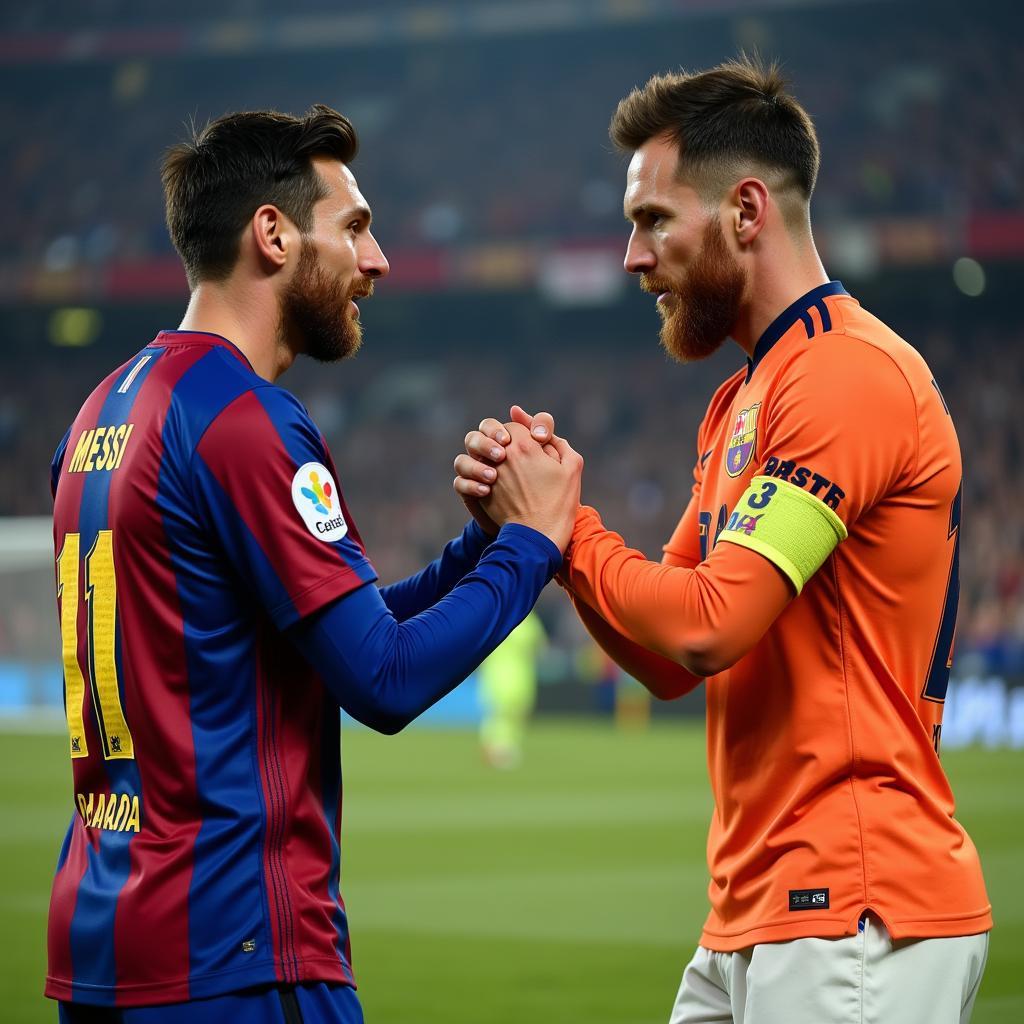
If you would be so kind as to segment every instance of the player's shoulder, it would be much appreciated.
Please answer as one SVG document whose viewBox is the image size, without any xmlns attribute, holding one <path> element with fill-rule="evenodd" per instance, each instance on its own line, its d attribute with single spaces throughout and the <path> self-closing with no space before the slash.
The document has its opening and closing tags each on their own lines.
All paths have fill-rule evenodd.
<svg viewBox="0 0 1024 1024">
<path fill-rule="evenodd" d="M 931 374 L 924 359 L 918 351 L 884 322 L 862 307 L 855 299 L 845 295 L 836 297 L 831 304 L 832 314 L 832 328 L 809 341 L 796 352 L 794 362 L 807 374 L 816 376 L 821 384 L 831 383 L 848 387 L 862 385 L 885 387 L 887 383 L 915 390 L 920 387 L 930 385 Z"/>
<path fill-rule="evenodd" d="M 190 471 L 204 481 L 210 474 L 221 481 L 223 486 L 267 487 L 287 479 L 294 490 L 303 473 L 314 491 L 318 476 L 336 489 L 333 463 L 325 441 L 299 400 L 287 390 L 269 382 L 264 382 L 239 395 L 221 409 L 198 438 L 190 452 Z"/>
<path fill-rule="evenodd" d="M 778 369 L 776 392 L 806 402 L 821 401 L 824 405 L 835 408 L 859 408 L 864 415 L 877 417 L 896 410 L 910 411 L 934 390 L 931 373 L 921 354 L 881 320 L 862 308 L 856 300 L 844 295 L 831 301 L 832 321 L 831 329 L 808 339 L 806 343 L 794 347 Z"/>
<path fill-rule="evenodd" d="M 191 450 L 216 438 L 219 445 L 230 447 L 237 453 L 255 452 L 259 445 L 270 436 L 283 430 L 310 427 L 308 414 L 302 403 L 284 388 L 258 375 L 241 354 L 226 345 L 211 344 L 207 346 L 191 346 L 188 365 L 183 371 L 172 371 L 169 423 L 186 449 Z M 195 358 L 196 348 L 205 348 L 201 357 Z"/>
<path fill-rule="evenodd" d="M 242 450 L 248 450 L 271 437 L 282 437 L 297 432 L 319 436 L 319 432 L 313 423 L 303 403 L 287 389 L 268 381 L 257 379 L 226 401 L 212 419 L 207 434 L 216 437 L 220 443 L 242 446 Z"/>
</svg>

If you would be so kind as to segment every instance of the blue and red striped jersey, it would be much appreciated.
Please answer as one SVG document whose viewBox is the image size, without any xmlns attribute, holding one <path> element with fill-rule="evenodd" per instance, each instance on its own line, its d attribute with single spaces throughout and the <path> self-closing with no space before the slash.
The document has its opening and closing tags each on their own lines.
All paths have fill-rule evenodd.
<svg viewBox="0 0 1024 1024">
<path fill-rule="evenodd" d="M 49 915 L 47 996 L 88 1003 L 127 1006 L 191 1000 L 260 984 L 326 981 L 353 984 L 345 908 L 339 892 L 341 788 L 339 710 L 317 673 L 284 637 L 283 629 L 376 577 L 342 496 L 327 445 L 298 400 L 257 375 L 235 346 L 213 334 L 167 331 L 95 388 L 54 456 L 53 470 L 56 577 L 75 807 L 58 862 Z"/>
</svg>

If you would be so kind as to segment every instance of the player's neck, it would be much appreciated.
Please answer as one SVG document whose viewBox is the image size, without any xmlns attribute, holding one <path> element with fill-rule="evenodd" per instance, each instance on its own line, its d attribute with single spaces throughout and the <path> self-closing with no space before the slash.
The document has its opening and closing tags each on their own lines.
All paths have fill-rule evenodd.
<svg viewBox="0 0 1024 1024">
<path fill-rule="evenodd" d="M 290 367 L 295 357 L 294 352 L 281 342 L 278 330 L 279 314 L 276 304 L 248 290 L 223 286 L 217 283 L 201 282 L 193 291 L 179 329 L 217 334 L 234 344 L 246 357 L 257 374 L 267 380 L 274 381 Z"/>
<path fill-rule="evenodd" d="M 787 258 L 760 261 L 752 271 L 747 294 L 731 336 L 748 356 L 752 356 L 756 344 L 770 324 L 793 303 L 816 287 L 827 282 L 829 278 L 812 244 L 806 251 L 786 253 Z"/>
</svg>

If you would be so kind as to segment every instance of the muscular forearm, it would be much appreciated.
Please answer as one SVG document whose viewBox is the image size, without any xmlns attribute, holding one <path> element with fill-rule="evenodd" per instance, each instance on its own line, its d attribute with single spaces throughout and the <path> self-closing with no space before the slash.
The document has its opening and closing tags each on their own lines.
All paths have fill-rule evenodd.
<svg viewBox="0 0 1024 1024">
<path fill-rule="evenodd" d="M 649 562 L 641 552 L 628 548 L 619 535 L 605 529 L 595 509 L 582 507 L 576 521 L 565 578 L 574 596 L 599 614 L 615 632 L 654 653 L 683 666 L 696 677 L 710 676 L 732 665 L 753 647 L 791 598 L 792 591 L 780 572 L 761 556 L 732 544 L 720 544 L 709 559 L 692 569 Z"/>
</svg>

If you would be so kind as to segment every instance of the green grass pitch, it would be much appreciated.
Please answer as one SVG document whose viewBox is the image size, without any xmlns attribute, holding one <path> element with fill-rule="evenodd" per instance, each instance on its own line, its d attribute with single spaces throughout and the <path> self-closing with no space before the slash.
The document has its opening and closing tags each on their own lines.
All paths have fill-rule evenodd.
<svg viewBox="0 0 1024 1024">
<path fill-rule="evenodd" d="M 554 723 L 548 720 L 533 727 L 522 769 L 502 774 L 483 766 L 470 732 L 415 730 L 391 739 L 348 728 L 344 738 L 346 797 L 342 887 L 349 907 L 356 970 L 369 1024 L 663 1024 L 705 913 L 704 835 L 710 806 L 699 723 L 659 723 L 646 731 L 623 733 L 602 722 Z M 7 734 L 0 736 L 0 994 L 0 1018 L 7 1024 L 56 1020 L 55 1008 L 41 997 L 48 885 L 70 806 L 70 771 L 62 736 Z M 975 1024 L 1006 1024 L 1024 1021 L 1024 752 L 971 751 L 949 752 L 944 756 L 965 822 L 980 848 L 997 917 L 988 970 L 974 1018 Z"/>
</svg>

